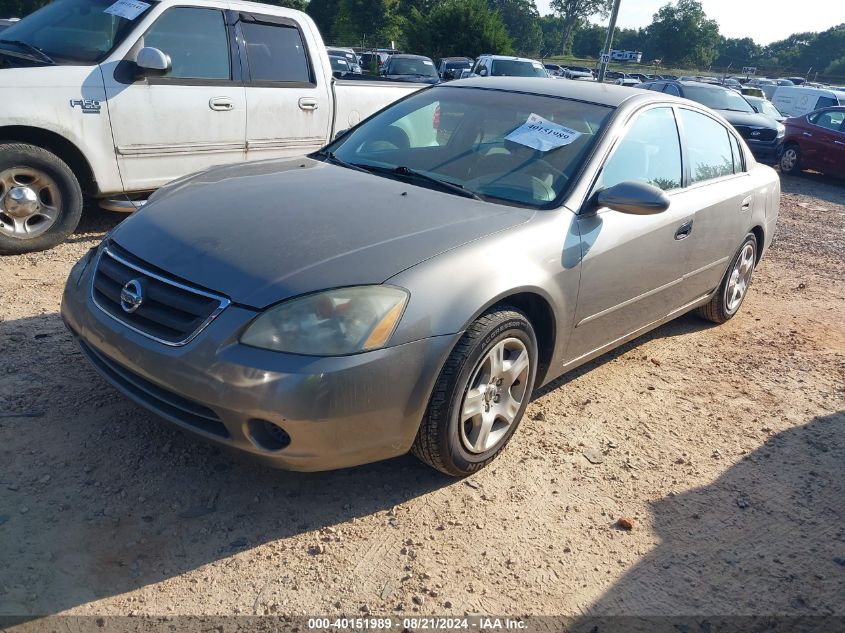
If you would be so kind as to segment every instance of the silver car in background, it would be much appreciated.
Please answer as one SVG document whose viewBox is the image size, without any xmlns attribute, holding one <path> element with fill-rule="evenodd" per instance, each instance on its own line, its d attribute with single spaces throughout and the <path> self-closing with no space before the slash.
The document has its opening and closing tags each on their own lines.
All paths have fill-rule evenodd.
<svg viewBox="0 0 845 633">
<path fill-rule="evenodd" d="M 690 310 L 717 324 L 734 317 L 746 296 L 754 269 L 772 239 L 781 193 L 775 172 L 757 162 L 730 124 L 706 107 L 661 93 L 602 84 L 523 78 L 482 78 L 452 82 L 416 93 L 378 113 L 311 157 L 222 167 L 176 181 L 158 192 L 72 269 L 64 294 L 61 314 L 94 368 L 127 396 L 183 428 L 288 469 L 315 470 L 345 467 L 411 452 L 449 475 L 465 476 L 490 463 L 517 429 L 534 390 L 573 368 Z"/>
</svg>

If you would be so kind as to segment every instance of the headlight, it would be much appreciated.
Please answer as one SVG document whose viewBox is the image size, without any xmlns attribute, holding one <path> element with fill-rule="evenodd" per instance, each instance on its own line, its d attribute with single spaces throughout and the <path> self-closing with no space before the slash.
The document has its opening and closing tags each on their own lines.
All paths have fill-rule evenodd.
<svg viewBox="0 0 845 633">
<path fill-rule="evenodd" d="M 243 344 L 274 351 L 317 356 L 338 356 L 378 349 L 386 345 L 399 321 L 409 296 L 406 290 L 392 286 L 360 286 L 325 291 L 289 300 L 267 310 L 250 325 L 239 340 Z"/>
<path fill-rule="evenodd" d="M 785 127 L 782 123 L 777 123 L 777 138 L 781 138 L 784 137 L 785 133 Z"/>
</svg>

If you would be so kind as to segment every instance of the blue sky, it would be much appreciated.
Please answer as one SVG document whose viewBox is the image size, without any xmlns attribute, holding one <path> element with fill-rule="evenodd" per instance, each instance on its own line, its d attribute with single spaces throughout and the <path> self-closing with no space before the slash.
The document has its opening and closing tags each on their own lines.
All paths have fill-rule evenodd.
<svg viewBox="0 0 845 633">
<path fill-rule="evenodd" d="M 822 31 L 845 21 L 845 2 L 841 0 L 803 0 L 799 2 L 783 0 L 701 0 L 705 13 L 719 23 L 721 33 L 727 37 L 752 37 L 759 45 L 782 39 L 795 32 L 812 31 Z M 651 23 L 653 14 L 670 0 L 622 0 L 617 24 L 621 27 L 634 28 L 645 26 Z M 548 0 L 535 0 L 541 14 L 551 13 Z"/>
</svg>

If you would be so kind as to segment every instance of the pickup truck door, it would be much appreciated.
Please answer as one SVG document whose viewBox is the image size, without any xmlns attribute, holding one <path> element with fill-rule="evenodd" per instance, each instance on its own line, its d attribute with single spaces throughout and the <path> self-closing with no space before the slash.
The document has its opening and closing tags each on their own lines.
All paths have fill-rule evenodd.
<svg viewBox="0 0 845 633">
<path fill-rule="evenodd" d="M 132 58 L 143 47 L 155 47 L 170 56 L 173 66 L 165 76 L 135 79 L 133 63 L 125 62 L 113 70 L 103 67 L 108 107 L 117 157 L 125 190 L 129 192 L 155 189 L 178 177 L 215 165 L 242 161 L 245 157 L 246 100 L 241 81 L 239 60 L 233 56 L 225 13 L 226 4 L 209 0 L 204 7 L 171 7 L 162 12 L 131 49 L 128 56 Z"/>
<path fill-rule="evenodd" d="M 322 44 L 295 20 L 291 18 L 240 12 L 237 25 L 238 41 L 243 62 L 246 99 L 249 113 L 246 126 L 247 160 L 296 156 L 316 150 L 329 141 L 333 105 L 328 76 L 319 56 L 322 52 Z"/>
</svg>

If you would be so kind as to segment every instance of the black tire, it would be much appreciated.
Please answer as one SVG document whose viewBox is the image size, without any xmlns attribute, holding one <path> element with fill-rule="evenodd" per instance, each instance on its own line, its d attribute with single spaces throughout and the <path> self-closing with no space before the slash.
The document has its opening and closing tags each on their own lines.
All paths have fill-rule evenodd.
<svg viewBox="0 0 845 633">
<path fill-rule="evenodd" d="M 790 143 L 783 147 L 779 161 L 780 169 L 782 173 L 790 175 L 798 175 L 801 171 L 801 154 L 799 146 L 794 143 Z"/>
<path fill-rule="evenodd" d="M 12 255 L 49 249 L 64 241 L 75 229 L 80 221 L 83 204 L 83 197 L 79 181 L 67 164 L 51 152 L 39 147 L 27 144 L 8 142 L 0 142 L 0 173 L 16 168 L 27 168 L 39 171 L 51 178 L 58 190 L 58 200 L 51 202 L 60 210 L 54 222 L 44 233 L 32 238 L 24 239 L 8 235 L 0 230 L 0 255 Z M 4 221 L 5 206 L 0 206 L 0 222 Z M 4 200 L 7 192 L 3 191 L 0 183 L 0 201 Z"/>
<path fill-rule="evenodd" d="M 708 303 L 696 309 L 696 314 L 706 320 L 719 324 L 723 323 L 732 318 L 739 310 L 747 294 L 747 288 L 750 287 L 753 275 L 753 268 L 756 263 L 758 252 L 758 245 L 756 237 L 753 233 L 749 233 L 745 238 L 730 263 L 719 287 Z M 753 249 L 753 259 L 754 263 L 749 274 L 746 289 L 737 305 L 730 307 L 727 295 L 731 277 L 743 252 L 749 243 Z"/>
<path fill-rule="evenodd" d="M 532 325 L 524 314 L 512 306 L 496 306 L 472 323 L 453 350 L 441 371 L 412 449 L 414 455 L 437 470 L 452 476 L 462 477 L 474 473 L 492 461 L 504 448 L 518 427 L 530 399 L 536 377 L 537 359 L 537 341 Z M 470 387 L 469 382 L 490 350 L 499 343 L 514 338 L 524 345 L 529 357 L 527 383 L 520 406 L 514 420 L 494 446 L 483 452 L 472 452 L 465 447 L 461 438 L 459 418 L 465 395 Z"/>
</svg>

